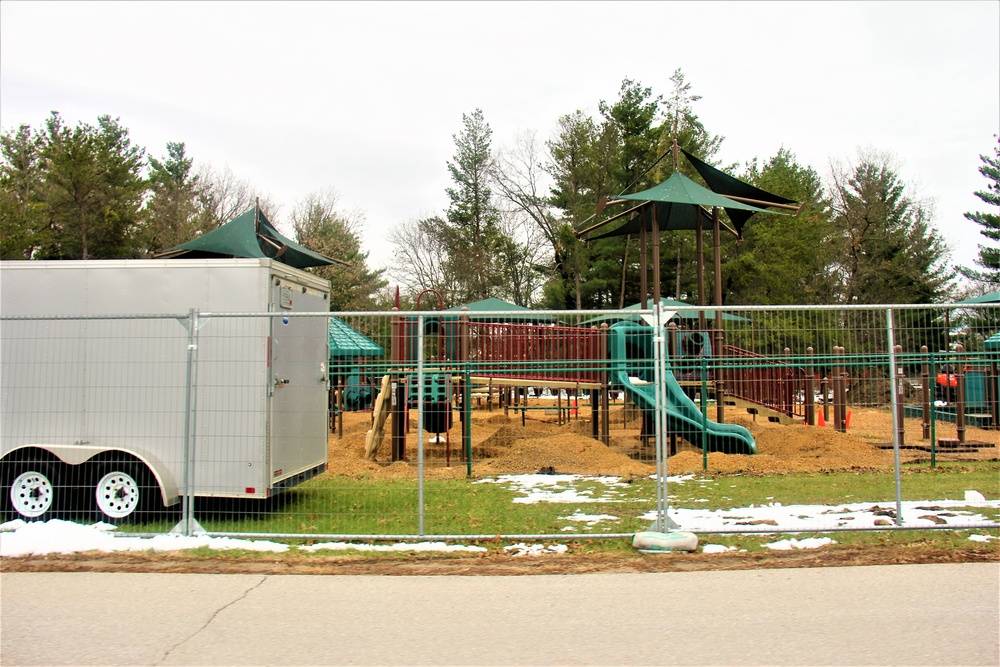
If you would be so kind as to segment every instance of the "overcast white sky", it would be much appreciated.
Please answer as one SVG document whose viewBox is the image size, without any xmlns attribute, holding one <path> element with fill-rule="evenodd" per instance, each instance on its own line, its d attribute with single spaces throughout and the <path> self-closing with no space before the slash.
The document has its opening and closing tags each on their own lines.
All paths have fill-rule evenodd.
<svg viewBox="0 0 1000 667">
<path fill-rule="evenodd" d="M 723 163 L 768 159 L 783 145 L 825 177 L 831 160 L 850 160 L 862 146 L 891 152 L 898 158 L 901 175 L 922 197 L 934 200 L 937 227 L 952 246 L 956 263 L 971 264 L 976 256 L 980 229 L 961 214 L 986 208 L 973 192 L 987 186 L 978 170 L 981 154 L 992 155 L 1000 128 L 1000 1 L 968 2 L 284 2 L 32 2 L 5 0 L 0 4 L 0 125 L 6 131 L 25 123 L 39 128 L 54 109 L 72 124 L 106 114 L 120 118 L 135 142 L 161 157 L 168 141 L 183 141 L 195 162 L 225 167 L 257 186 L 280 206 L 279 220 L 309 193 L 333 187 L 345 208 L 365 213 L 365 246 L 375 267 L 392 261 L 385 232 L 402 221 L 440 213 L 447 207 L 448 171 L 463 113 L 482 108 L 497 149 L 525 130 L 548 140 L 560 116 L 578 109 L 596 115 L 599 100 L 614 101 L 626 76 L 665 95 L 678 67 L 701 99 L 694 108 L 709 131 L 726 137 L 719 156 Z"/>
</svg>

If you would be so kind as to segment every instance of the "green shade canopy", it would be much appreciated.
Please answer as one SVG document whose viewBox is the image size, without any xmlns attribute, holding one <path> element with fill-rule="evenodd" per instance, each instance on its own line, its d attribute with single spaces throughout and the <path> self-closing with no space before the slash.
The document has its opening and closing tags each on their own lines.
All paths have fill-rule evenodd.
<svg viewBox="0 0 1000 667">
<path fill-rule="evenodd" d="M 723 195 L 732 196 L 778 205 L 780 204 L 789 205 L 797 204 L 797 202 L 768 192 L 737 179 L 695 157 L 687 151 L 681 149 L 685 156 L 713 192 Z M 732 202 L 723 206 L 735 227 L 738 235 L 742 237 L 742 230 L 749 218 L 761 209 L 750 211 L 739 206 Z"/>
<path fill-rule="evenodd" d="M 618 199 L 641 201 L 685 204 L 741 210 L 753 212 L 767 212 L 766 209 L 759 208 L 729 199 L 710 190 L 696 183 L 679 172 L 675 172 L 665 181 L 649 189 L 636 193 L 618 196 Z"/>
<path fill-rule="evenodd" d="M 350 266 L 345 262 L 330 258 L 307 249 L 280 234 L 258 208 L 254 207 L 227 223 L 190 241 L 159 253 L 157 258 L 195 258 L 210 257 L 271 258 L 296 268 L 332 265 Z"/>
<path fill-rule="evenodd" d="M 1000 303 L 1000 292 L 993 292 L 977 297 L 971 298 L 956 302 L 958 304 L 977 304 Z"/>
<path fill-rule="evenodd" d="M 640 315 L 629 315 L 616 313 L 598 316 L 581 322 L 581 326 L 598 325 L 603 322 L 611 322 L 627 320 L 639 322 L 643 320 Z M 710 306 L 701 307 L 697 310 L 686 310 L 676 314 L 686 320 L 699 320 L 699 309 L 705 312 L 706 321 L 714 321 L 714 312 Z M 690 304 L 667 297 L 661 297 L 660 302 L 661 310 L 675 311 L 682 307 L 686 309 L 693 308 Z M 722 317 L 723 321 L 744 322 L 750 322 L 747 318 L 723 312 Z M 643 310 L 643 304 L 637 303 L 624 308 L 623 310 Z"/>
<path fill-rule="evenodd" d="M 627 235 L 639 235 L 643 227 L 648 231 L 652 231 L 652 217 L 655 208 L 659 231 L 680 230 L 697 230 L 697 217 L 701 210 L 703 226 L 710 227 L 712 222 L 711 216 L 703 211 L 701 207 L 684 204 L 678 204 L 667 202 L 651 202 L 638 209 L 626 223 L 611 231 L 600 235 L 588 238 L 587 240 L 597 240 L 611 237 Z"/>
<path fill-rule="evenodd" d="M 992 336 L 986 339 L 984 345 L 985 351 L 1000 351 L 1000 331 Z"/>
<path fill-rule="evenodd" d="M 466 308 L 469 312 L 471 320 L 502 320 L 506 322 L 542 322 L 549 323 L 556 320 L 553 316 L 536 313 L 528 308 L 514 304 L 495 298 L 488 298 L 479 301 L 446 309 L 445 312 L 453 313 Z M 475 317 L 472 313 L 489 311 L 518 311 L 514 314 L 499 316 Z"/>
<path fill-rule="evenodd" d="M 592 240 L 625 235 L 636 235 L 644 228 L 648 231 L 652 230 L 654 212 L 659 231 L 676 230 L 697 230 L 697 215 L 705 215 L 702 222 L 711 225 L 711 217 L 702 207 L 723 207 L 732 218 L 733 211 L 740 211 L 749 215 L 767 210 L 732 200 L 717 194 L 693 181 L 677 171 L 665 181 L 644 191 L 618 197 L 619 200 L 641 201 L 646 204 L 633 213 L 631 219 L 613 231 L 587 239 Z M 740 237 L 738 228 L 735 236 Z"/>
<path fill-rule="evenodd" d="M 346 324 L 338 318 L 331 317 L 329 323 L 329 334 L 330 358 L 377 357 L 384 355 L 384 349 Z"/>
</svg>

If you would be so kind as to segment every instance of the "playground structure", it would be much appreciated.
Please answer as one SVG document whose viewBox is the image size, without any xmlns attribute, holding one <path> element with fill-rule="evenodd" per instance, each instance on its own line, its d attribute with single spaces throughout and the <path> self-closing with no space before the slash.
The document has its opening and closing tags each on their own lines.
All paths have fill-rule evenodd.
<svg viewBox="0 0 1000 667">
<path fill-rule="evenodd" d="M 470 415 L 476 396 L 491 405 L 494 393 L 505 410 L 520 412 L 523 424 L 527 412 L 534 409 L 555 410 L 561 423 L 572 415 L 589 414 L 592 437 L 608 445 L 610 394 L 621 391 L 643 415 L 642 439 L 652 437 L 652 417 L 657 407 L 653 371 L 653 327 L 630 322 L 588 327 L 494 321 L 465 310 L 402 314 L 393 318 L 390 368 L 383 379 L 373 415 L 373 426 L 366 443 L 366 455 L 373 456 L 384 436 L 386 423 L 391 420 L 391 461 L 406 460 L 411 409 L 422 407 L 424 431 L 449 438 L 455 409 L 462 427 L 461 457 L 470 460 Z M 725 408 L 780 423 L 816 423 L 815 386 L 832 387 L 832 396 L 846 397 L 846 373 L 821 382 L 790 363 L 777 363 L 751 352 L 726 345 L 724 362 L 712 354 L 711 344 L 695 344 L 713 339 L 713 331 L 681 330 L 672 323 L 667 327 L 670 343 L 663 398 L 670 439 L 682 438 L 705 451 L 739 454 L 757 453 L 753 438 L 744 427 L 725 423 Z M 555 392 L 555 408 L 527 405 L 528 390 Z M 824 404 L 824 410 L 834 407 L 833 427 L 845 431 L 847 418 L 844 400 Z M 715 400 L 721 419 L 708 420 L 707 402 Z M 452 443 L 446 439 L 446 456 L 450 462 Z M 577 402 L 581 392 L 586 397 L 582 406 Z"/>
<path fill-rule="evenodd" d="M 522 425 L 539 410 L 542 421 L 583 419 L 590 438 L 609 446 L 609 427 L 620 418 L 609 415 L 617 394 L 624 394 L 626 412 L 641 418 L 637 455 L 655 434 L 654 417 L 657 407 L 653 362 L 654 326 L 627 320 L 599 326 L 568 326 L 542 313 L 513 314 L 462 309 L 400 313 L 392 318 L 388 359 L 378 367 L 380 375 L 370 380 L 378 397 L 371 408 L 373 425 L 366 441 L 365 453 L 372 460 L 386 435 L 389 447 L 382 454 L 391 461 L 413 460 L 413 429 L 421 422 L 435 453 L 451 465 L 453 457 L 471 467 L 472 411 L 497 405 L 519 417 Z M 768 355 L 731 345 L 715 346 L 717 331 L 683 328 L 683 319 L 668 312 L 664 350 L 667 360 L 662 401 L 671 455 L 680 439 L 704 453 L 755 454 L 759 448 L 745 426 L 747 419 L 785 425 L 809 425 L 846 433 L 851 426 L 851 407 L 888 404 L 890 382 L 886 353 L 866 352 L 851 355 L 839 345 L 819 355 L 810 347 L 794 357 L 790 349 Z M 980 355 L 963 377 L 962 404 L 973 407 L 983 387 L 996 387 L 996 370 L 982 364 L 996 355 Z M 936 439 L 933 424 L 943 407 L 937 417 L 927 411 L 925 443 L 906 446 L 955 451 L 952 440 L 970 448 L 991 443 L 965 442 L 963 429 Z M 900 384 L 899 409 L 912 418 L 918 383 L 912 380 Z M 912 365 L 925 357 L 896 350 L 897 365 Z M 995 418 L 969 422 L 970 427 L 995 428 Z M 987 389 L 985 397 L 994 412 L 996 391 Z M 954 352 L 940 360 L 952 362 L 965 357 Z M 745 331 L 731 334 L 733 340 L 748 340 Z M 875 446 L 892 447 L 891 430 L 888 439 Z M 929 369 L 941 367 L 941 361 L 928 364 Z"/>
<path fill-rule="evenodd" d="M 956 424 L 957 438 L 937 440 L 937 446 L 949 449 L 968 449 L 987 444 L 968 440 L 966 436 L 967 425 L 985 429 L 1000 430 L 1000 366 L 996 356 L 991 355 L 984 360 L 961 358 L 965 351 L 962 345 L 958 345 L 956 352 L 959 358 L 956 363 L 947 363 L 937 369 L 933 363 L 923 363 L 921 369 L 921 401 L 919 406 L 904 406 L 902 416 L 921 418 L 924 439 L 936 439 L 932 433 L 935 421 L 950 422 Z M 986 340 L 985 352 L 1000 352 L 1000 332 Z M 927 349 L 925 345 L 921 351 L 923 356 L 927 357 Z"/>
</svg>

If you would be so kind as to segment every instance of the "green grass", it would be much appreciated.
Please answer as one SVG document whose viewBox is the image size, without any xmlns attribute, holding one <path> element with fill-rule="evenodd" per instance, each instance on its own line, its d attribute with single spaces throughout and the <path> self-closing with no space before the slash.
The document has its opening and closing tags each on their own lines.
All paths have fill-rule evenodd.
<svg viewBox="0 0 1000 667">
<path fill-rule="evenodd" d="M 500 483 L 476 483 L 472 480 L 426 480 L 424 487 L 424 535 L 506 535 L 535 534 L 565 535 L 566 542 L 574 539 L 574 534 L 630 533 L 647 528 L 650 521 L 637 518 L 655 507 L 656 489 L 652 478 L 632 478 L 610 489 L 595 479 L 574 484 L 577 495 L 591 491 L 594 497 L 608 500 L 584 503 L 515 503 L 519 493 Z M 196 499 L 196 516 L 202 527 L 211 532 L 312 535 L 354 535 L 377 536 L 415 535 L 419 533 L 417 480 L 354 479 L 340 476 L 322 476 L 265 502 Z M 668 486 L 671 507 L 716 510 L 774 503 L 836 506 L 845 504 L 896 501 L 893 472 L 837 472 L 761 476 L 701 475 Z M 936 468 L 914 466 L 903 469 L 903 500 L 963 500 L 965 491 L 974 488 L 988 499 L 1000 499 L 1000 461 L 941 465 Z M 168 532 L 179 517 L 172 515 L 145 524 L 121 527 L 124 532 Z M 565 518 L 577 511 L 587 515 L 613 515 L 618 520 L 604 520 L 592 527 Z M 993 521 L 1000 521 L 999 510 L 974 509 Z"/>
</svg>

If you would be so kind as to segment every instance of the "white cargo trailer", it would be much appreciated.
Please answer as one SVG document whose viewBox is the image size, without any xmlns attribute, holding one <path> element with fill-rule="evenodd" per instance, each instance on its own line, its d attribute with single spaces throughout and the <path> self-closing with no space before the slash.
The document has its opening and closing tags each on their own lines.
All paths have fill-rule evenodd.
<svg viewBox="0 0 1000 667">
<path fill-rule="evenodd" d="M 271 259 L 166 259 L 162 260 L 34 261 L 0 262 L 0 481 L 4 513 L 28 519 L 46 519 L 59 509 L 93 511 L 100 519 L 119 523 L 138 519 L 137 511 L 175 505 L 184 495 L 263 499 L 327 470 L 328 379 L 328 318 L 291 314 L 329 312 L 329 282 Z"/>
</svg>

